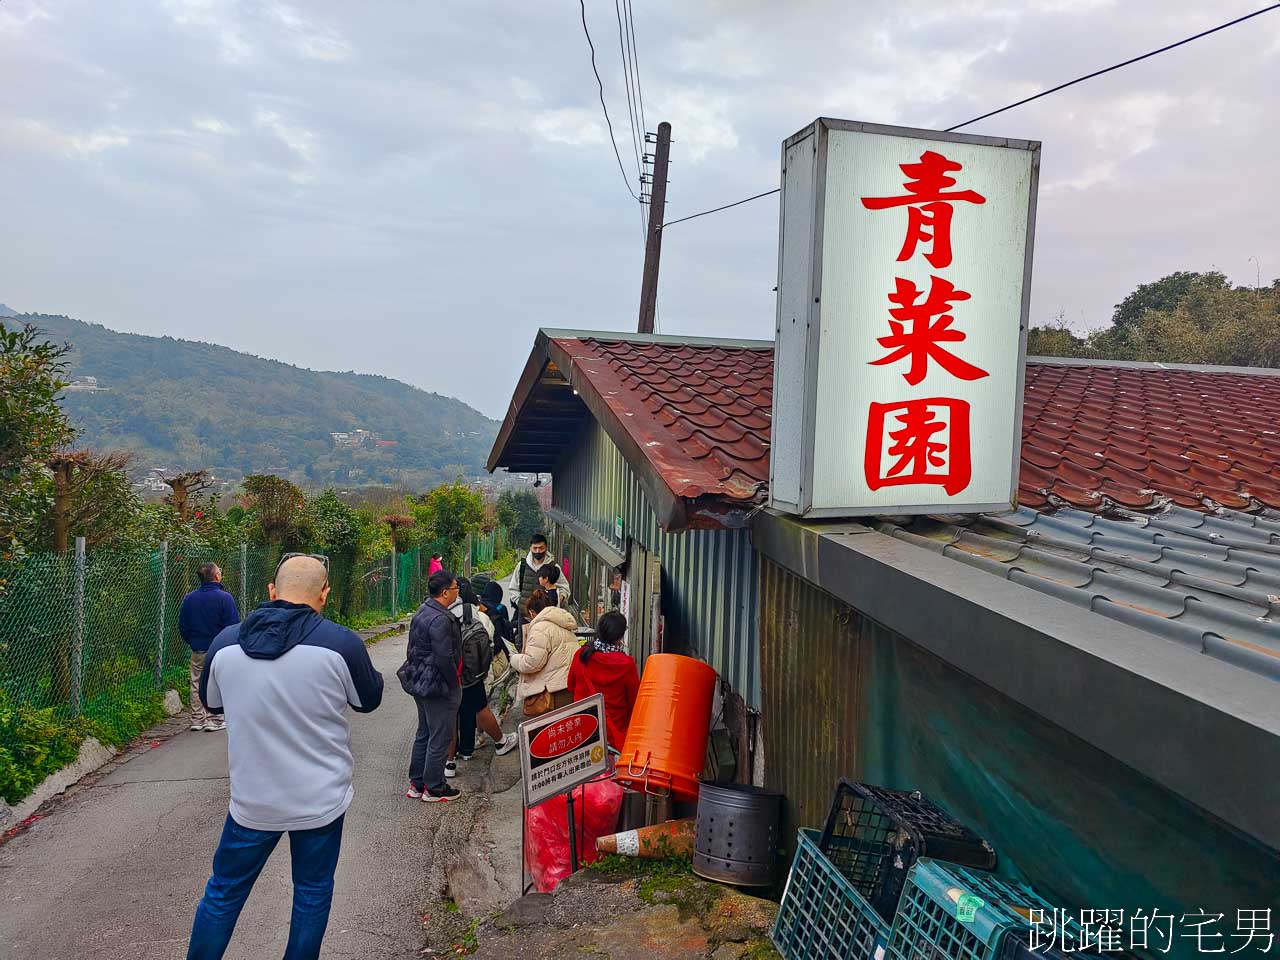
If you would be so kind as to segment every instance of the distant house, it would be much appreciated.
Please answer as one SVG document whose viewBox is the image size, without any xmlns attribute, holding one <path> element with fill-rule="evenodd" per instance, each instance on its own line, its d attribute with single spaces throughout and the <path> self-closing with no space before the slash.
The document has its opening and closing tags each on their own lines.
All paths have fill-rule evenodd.
<svg viewBox="0 0 1280 960">
<path fill-rule="evenodd" d="M 99 384 L 98 378 L 91 376 L 75 376 L 64 389 L 69 392 L 100 392 L 106 389 Z"/>
<path fill-rule="evenodd" d="M 162 477 L 154 473 L 145 477 L 133 486 L 150 493 L 167 493 L 170 489 Z"/>
<path fill-rule="evenodd" d="M 359 446 L 369 442 L 378 443 L 378 437 L 374 432 L 362 429 L 356 429 L 348 432 L 331 432 L 330 436 L 335 445 L 344 446 Z"/>
</svg>

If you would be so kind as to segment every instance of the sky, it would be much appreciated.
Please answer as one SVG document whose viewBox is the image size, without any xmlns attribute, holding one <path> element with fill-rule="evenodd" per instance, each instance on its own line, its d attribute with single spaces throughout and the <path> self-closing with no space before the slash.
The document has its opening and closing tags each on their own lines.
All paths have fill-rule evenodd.
<svg viewBox="0 0 1280 960">
<path fill-rule="evenodd" d="M 80 0 L 0 0 L 0 298 L 19 311 L 61 313 L 124 331 L 210 341 L 308 367 L 383 374 L 463 400 L 501 418 L 539 326 L 635 330 L 643 254 L 642 216 L 611 150 L 576 1 L 474 2 L 138 0 L 122 5 Z M 930 128 L 945 127 L 1265 5 L 1267 0 L 924 0 L 813 2 L 633 0 L 638 62 L 647 128 L 673 124 L 668 220 L 777 187 L 781 141 L 819 116 Z M 1043 141 L 1031 310 L 1033 324 L 1061 317 L 1079 332 L 1107 325 L 1113 305 L 1136 286 L 1180 269 L 1219 269 L 1239 284 L 1280 276 L 1280 11 L 966 128 L 966 132 Z M 658 329 L 664 334 L 771 338 L 775 320 L 778 202 L 774 196 L 669 228 L 664 235 Z M 636 171 L 614 4 L 588 0 L 586 12 L 620 156 L 634 185 Z"/>
</svg>

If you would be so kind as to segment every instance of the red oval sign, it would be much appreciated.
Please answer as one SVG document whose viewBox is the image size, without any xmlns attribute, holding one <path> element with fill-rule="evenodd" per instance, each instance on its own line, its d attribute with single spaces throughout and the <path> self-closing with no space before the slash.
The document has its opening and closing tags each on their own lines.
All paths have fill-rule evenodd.
<svg viewBox="0 0 1280 960">
<path fill-rule="evenodd" d="M 591 740 L 592 736 L 597 730 L 598 722 L 593 714 L 583 713 L 550 724 L 533 737 L 530 743 L 530 753 L 533 757 L 544 760 L 557 758 L 578 749 Z"/>
</svg>

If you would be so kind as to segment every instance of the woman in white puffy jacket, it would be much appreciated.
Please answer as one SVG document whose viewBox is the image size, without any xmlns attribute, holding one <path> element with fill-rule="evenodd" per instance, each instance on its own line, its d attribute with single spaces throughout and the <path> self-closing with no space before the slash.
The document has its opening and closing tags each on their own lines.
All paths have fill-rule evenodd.
<svg viewBox="0 0 1280 960">
<path fill-rule="evenodd" d="M 568 675 L 574 657 L 580 648 L 576 634 L 577 621 L 570 611 L 549 604 L 549 597 L 539 589 L 529 599 L 527 609 L 531 619 L 521 652 L 510 655 L 511 666 L 520 674 L 517 694 L 524 702 L 526 715 L 534 716 L 571 703 L 573 698 L 568 689 Z"/>
</svg>

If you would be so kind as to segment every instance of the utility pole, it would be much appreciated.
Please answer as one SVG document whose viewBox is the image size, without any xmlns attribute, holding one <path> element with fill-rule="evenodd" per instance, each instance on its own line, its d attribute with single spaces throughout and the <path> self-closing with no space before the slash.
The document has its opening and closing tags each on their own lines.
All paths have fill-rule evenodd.
<svg viewBox="0 0 1280 960">
<path fill-rule="evenodd" d="M 665 121 L 658 125 L 645 255 L 639 315 L 638 333 L 654 333 L 654 328 L 662 236 L 662 225 L 664 216 L 670 146 L 671 125 Z"/>
</svg>

